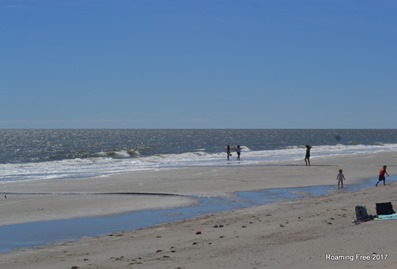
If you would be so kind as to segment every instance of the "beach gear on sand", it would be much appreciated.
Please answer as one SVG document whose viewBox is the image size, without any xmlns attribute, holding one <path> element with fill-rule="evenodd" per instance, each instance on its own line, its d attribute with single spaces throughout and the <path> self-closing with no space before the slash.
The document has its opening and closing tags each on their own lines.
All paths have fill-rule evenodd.
<svg viewBox="0 0 397 269">
<path fill-rule="evenodd" d="M 355 207 L 356 219 L 358 221 L 366 221 L 371 219 L 367 212 L 367 210 L 365 206 L 358 205 Z"/>
<path fill-rule="evenodd" d="M 393 211 L 393 207 L 390 201 L 385 203 L 376 203 L 376 209 L 377 215 L 390 215 L 395 213 L 394 209 Z"/>
<path fill-rule="evenodd" d="M 397 213 L 389 215 L 378 215 L 376 219 L 377 220 L 397 220 Z"/>
<path fill-rule="evenodd" d="M 377 215 L 375 216 L 369 215 L 365 206 L 362 206 L 358 205 L 355 207 L 356 219 L 352 222 L 356 224 L 357 224 L 371 220 L 375 219 L 378 220 L 397 220 L 397 215 L 393 209 L 391 202 L 387 202 L 385 203 L 376 203 L 376 209 Z"/>
<path fill-rule="evenodd" d="M 387 202 L 385 203 L 376 203 L 377 218 L 375 219 L 380 220 L 397 220 L 397 215 L 393 209 L 391 202 Z"/>
</svg>

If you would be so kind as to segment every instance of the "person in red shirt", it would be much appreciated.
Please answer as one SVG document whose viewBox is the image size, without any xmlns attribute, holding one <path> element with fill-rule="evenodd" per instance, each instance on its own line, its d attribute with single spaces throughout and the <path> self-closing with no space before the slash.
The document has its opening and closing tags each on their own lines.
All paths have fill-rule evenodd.
<svg viewBox="0 0 397 269">
<path fill-rule="evenodd" d="M 380 181 L 383 181 L 383 185 L 385 185 L 385 173 L 388 177 L 389 175 L 386 170 L 387 166 L 385 165 L 384 165 L 379 172 L 379 177 L 378 181 L 375 186 L 377 187 L 377 186 Z"/>
</svg>

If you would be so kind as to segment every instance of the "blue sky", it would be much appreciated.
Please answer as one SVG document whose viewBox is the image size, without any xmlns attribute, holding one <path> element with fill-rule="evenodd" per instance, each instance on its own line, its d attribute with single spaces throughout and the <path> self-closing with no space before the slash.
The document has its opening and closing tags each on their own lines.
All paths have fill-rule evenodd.
<svg viewBox="0 0 397 269">
<path fill-rule="evenodd" d="M 0 0 L 0 128 L 397 128 L 397 69 L 397 1 L 389 0 L 140 0 Z"/>
</svg>

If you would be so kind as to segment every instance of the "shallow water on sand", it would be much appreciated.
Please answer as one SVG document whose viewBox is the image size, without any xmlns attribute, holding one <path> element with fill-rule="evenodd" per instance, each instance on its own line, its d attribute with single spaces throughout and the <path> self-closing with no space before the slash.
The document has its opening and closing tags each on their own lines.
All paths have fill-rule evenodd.
<svg viewBox="0 0 397 269">
<path fill-rule="evenodd" d="M 370 188 L 374 186 L 374 179 L 370 179 L 357 184 L 348 185 L 343 189 L 338 190 L 334 185 L 302 187 L 298 188 L 279 188 L 256 191 L 237 192 L 234 197 L 223 198 L 189 197 L 198 201 L 195 205 L 187 207 L 169 209 L 136 211 L 128 213 L 104 216 L 47 221 L 0 226 L 0 253 L 6 253 L 17 249 L 34 247 L 73 240 L 77 240 L 85 236 L 97 236 L 124 231 L 129 231 L 161 224 L 174 222 L 204 215 L 246 208 L 289 200 L 295 200 L 310 196 L 321 196 L 331 194 L 337 192 L 350 192 Z M 397 177 L 388 177 L 388 183 L 397 181 Z"/>
</svg>

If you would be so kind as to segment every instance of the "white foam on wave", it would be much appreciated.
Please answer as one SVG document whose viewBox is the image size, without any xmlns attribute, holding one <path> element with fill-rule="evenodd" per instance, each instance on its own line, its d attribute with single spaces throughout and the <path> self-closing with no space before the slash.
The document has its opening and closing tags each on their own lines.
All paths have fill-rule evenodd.
<svg viewBox="0 0 397 269">
<path fill-rule="evenodd" d="M 129 153 L 125 150 L 122 150 L 114 152 L 114 157 L 117 158 L 128 158 L 130 157 Z"/>
<path fill-rule="evenodd" d="M 0 182 L 9 182 L 26 181 L 48 179 L 67 179 L 93 177 L 100 176 L 137 171 L 166 169 L 170 169 L 188 167 L 212 167 L 237 164 L 240 165 L 250 165 L 271 163 L 283 161 L 292 161 L 304 159 L 305 149 L 297 146 L 283 149 L 273 150 L 253 151 L 243 146 L 241 158 L 241 162 L 236 161 L 237 154 L 233 151 L 229 162 L 226 161 L 226 152 L 210 154 L 202 151 L 190 152 L 179 154 L 166 154 L 147 157 L 139 157 L 131 158 L 127 151 L 121 151 L 116 154 L 122 157 L 116 158 L 112 158 L 104 156 L 93 158 L 64 160 L 47 162 L 20 164 L 0 164 Z M 371 145 L 340 145 L 327 146 L 314 146 L 311 151 L 312 159 L 333 156 L 344 156 L 362 154 L 368 154 L 382 152 L 397 152 L 397 144 Z"/>
</svg>

